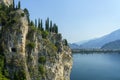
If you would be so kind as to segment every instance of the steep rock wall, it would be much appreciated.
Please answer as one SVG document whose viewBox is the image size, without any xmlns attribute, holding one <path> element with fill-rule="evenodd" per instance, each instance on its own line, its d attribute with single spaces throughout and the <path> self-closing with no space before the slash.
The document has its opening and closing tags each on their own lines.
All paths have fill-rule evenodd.
<svg viewBox="0 0 120 80">
<path fill-rule="evenodd" d="M 5 58 L 6 65 L 5 66 L 7 70 L 9 73 L 9 78 L 12 80 L 24 80 L 22 79 L 29 80 L 70 80 L 70 74 L 72 66 L 72 57 L 70 48 L 66 45 L 64 43 L 60 34 L 53 33 L 49 33 L 47 37 L 45 38 L 43 38 L 41 32 L 40 32 L 36 29 L 35 29 L 31 26 L 28 25 L 28 23 L 26 15 L 22 16 L 20 15 L 24 13 L 22 10 L 18 10 L 11 13 L 11 14 L 15 15 L 13 17 L 16 21 L 15 23 L 8 26 L 8 25 L 3 27 L 1 31 L 2 31 L 2 35 L 1 44 L 4 50 Z"/>
<path fill-rule="evenodd" d="M 31 32 L 31 30 L 29 30 L 28 35 L 28 36 L 30 35 L 33 37 L 27 37 L 29 43 L 30 42 L 34 42 L 35 44 L 35 48 L 33 49 L 29 49 L 27 46 L 26 51 L 27 49 L 26 54 L 27 54 L 26 58 L 28 59 L 27 65 L 28 63 L 28 69 L 31 70 L 33 69 L 32 74 L 30 70 L 31 79 L 36 80 L 40 78 L 42 80 L 70 80 L 70 74 L 72 66 L 72 55 L 71 51 L 69 47 L 65 45 L 64 44 L 61 38 L 61 36 L 59 39 L 59 34 L 57 34 L 51 33 L 48 38 L 49 39 L 43 39 L 41 35 L 39 35 L 41 34 L 35 31 Z M 57 43 L 55 42 L 59 42 L 59 48 L 56 48 L 56 46 L 52 44 Z M 45 62 L 40 61 L 40 58 L 43 57 L 45 58 Z M 42 67 L 43 65 L 43 70 L 41 74 L 41 70 L 38 69 L 41 68 L 42 68 L 41 65 Z"/>
<path fill-rule="evenodd" d="M 25 13 L 21 10 L 18 10 L 12 13 L 13 15 L 14 13 L 14 18 L 13 16 L 14 19 L 18 18 L 18 21 L 17 19 L 16 23 L 13 24 L 8 26 L 4 26 L 2 29 L 2 38 L 1 43 L 4 50 L 4 52 L 6 59 L 6 67 L 10 75 L 11 80 L 14 80 L 15 79 L 15 75 L 17 76 L 19 75 L 21 77 L 27 77 L 25 78 L 29 80 L 29 76 L 28 74 L 25 76 L 24 76 L 27 71 L 26 61 L 25 54 L 25 50 L 26 42 L 25 44 L 26 38 L 26 37 L 28 30 L 28 22 L 26 18 L 26 15 L 25 17 L 21 17 L 21 13 Z"/>
</svg>

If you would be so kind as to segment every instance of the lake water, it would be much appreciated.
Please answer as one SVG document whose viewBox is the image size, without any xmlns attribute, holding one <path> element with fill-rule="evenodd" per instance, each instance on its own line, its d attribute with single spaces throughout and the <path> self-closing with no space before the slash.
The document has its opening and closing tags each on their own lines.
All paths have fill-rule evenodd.
<svg viewBox="0 0 120 80">
<path fill-rule="evenodd" d="M 71 74 L 71 80 L 120 80 L 120 54 L 116 53 L 108 53 L 106 54 L 102 53 L 96 54 L 98 53 L 90 54 L 83 54 L 77 53 L 79 54 L 73 54 L 73 66 Z"/>
</svg>

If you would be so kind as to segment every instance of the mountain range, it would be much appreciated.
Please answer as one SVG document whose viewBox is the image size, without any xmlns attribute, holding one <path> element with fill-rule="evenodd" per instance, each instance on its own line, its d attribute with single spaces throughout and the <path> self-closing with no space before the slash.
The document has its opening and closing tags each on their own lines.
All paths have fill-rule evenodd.
<svg viewBox="0 0 120 80">
<path fill-rule="evenodd" d="M 101 47 L 101 49 L 120 49 L 120 40 L 115 40 L 117 41 L 113 41 L 106 44 Z"/>
<path fill-rule="evenodd" d="M 120 29 L 119 29 L 115 31 L 114 31 L 107 35 L 105 35 L 101 37 L 96 39 L 88 40 L 88 41 L 84 43 L 79 45 L 78 43 L 74 43 L 75 46 L 75 44 L 80 47 L 77 47 L 81 49 L 81 48 L 84 49 L 82 48 L 87 49 L 96 48 L 100 48 L 106 44 L 117 40 L 120 40 Z M 73 48 L 71 45 L 69 46 L 72 48 Z"/>
</svg>

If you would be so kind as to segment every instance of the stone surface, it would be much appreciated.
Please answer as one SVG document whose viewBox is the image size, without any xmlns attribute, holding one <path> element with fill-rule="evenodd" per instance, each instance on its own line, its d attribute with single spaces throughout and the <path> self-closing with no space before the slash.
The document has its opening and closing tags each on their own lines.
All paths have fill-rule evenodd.
<svg viewBox="0 0 120 80">
<path fill-rule="evenodd" d="M 0 3 L 4 3 L 5 5 L 10 6 L 12 3 L 13 5 L 13 0 L 0 0 Z"/>
<path fill-rule="evenodd" d="M 41 33 L 42 32 L 39 32 L 35 29 L 28 25 L 28 23 L 26 15 L 24 16 L 22 16 L 20 15 L 24 13 L 24 11 L 20 9 L 12 12 L 10 13 L 15 15 L 14 16 L 13 18 L 16 19 L 16 23 L 12 24 L 13 25 L 5 26 L 6 27 L 2 29 L 2 38 L 0 41 L 1 44 L 4 49 L 4 52 L 6 60 L 6 67 L 10 75 L 10 79 L 13 80 L 17 76 L 15 75 L 19 76 L 18 75 L 22 77 L 24 76 L 26 79 L 27 80 L 70 80 L 70 74 L 72 66 L 72 55 L 71 51 L 69 47 L 63 44 L 62 39 L 60 34 L 50 33 L 46 39 L 43 39 Z M 10 2 L 13 0 L 3 0 L 7 6 L 8 5 L 12 3 Z M 40 56 L 41 57 L 45 57 L 45 62 L 43 63 L 39 61 Z M 30 43 L 34 43 L 35 46 L 32 48 L 29 46 L 27 45 Z M 40 71 L 40 66 L 44 66 L 43 67 L 45 70 L 43 74 L 41 70 Z M 58 44 L 56 47 L 56 43 Z"/>
</svg>

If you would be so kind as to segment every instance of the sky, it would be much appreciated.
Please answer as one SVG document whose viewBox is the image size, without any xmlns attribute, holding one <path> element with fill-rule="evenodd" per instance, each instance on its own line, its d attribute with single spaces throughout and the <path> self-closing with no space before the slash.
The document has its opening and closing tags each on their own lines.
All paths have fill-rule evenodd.
<svg viewBox="0 0 120 80">
<path fill-rule="evenodd" d="M 30 18 L 33 20 L 40 18 L 44 20 L 45 20 L 48 16 L 50 20 L 51 20 L 58 25 L 59 31 L 62 34 L 63 38 L 66 38 L 70 44 L 71 43 L 85 40 L 89 40 L 92 39 L 97 38 L 110 33 L 115 30 L 120 29 L 120 0 L 21 0 L 19 1 L 21 1 L 21 6 L 23 9 L 26 8 L 28 9 L 30 14 Z M 16 4 L 19 0 L 16 0 Z"/>
</svg>

